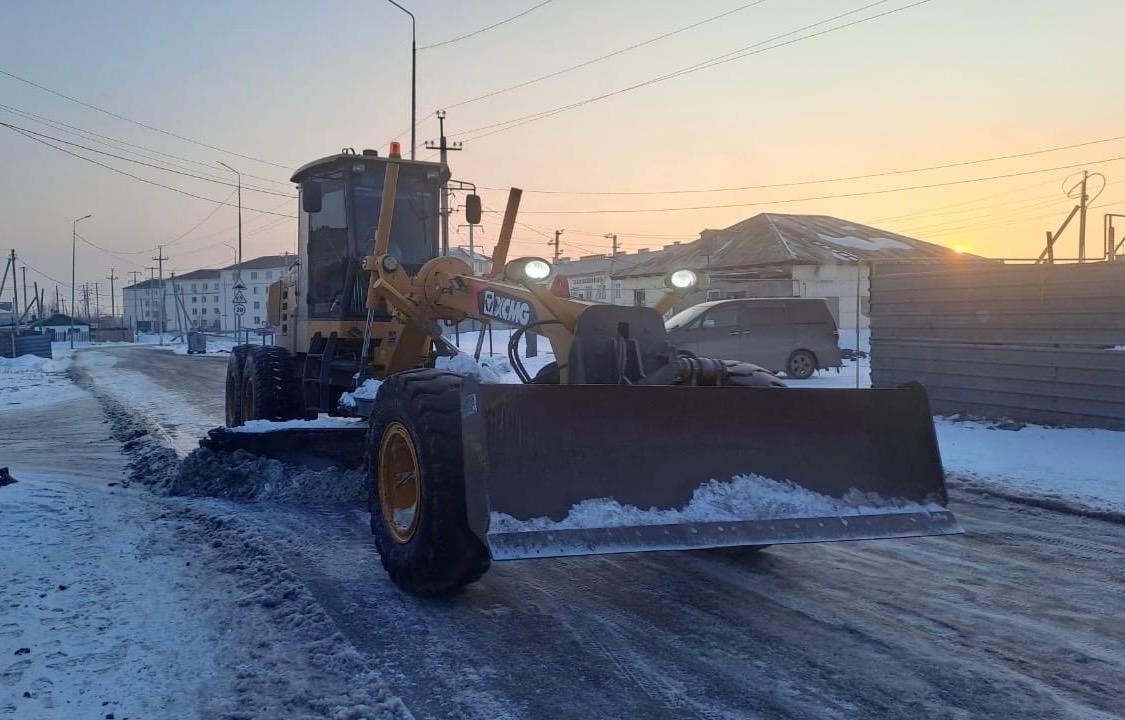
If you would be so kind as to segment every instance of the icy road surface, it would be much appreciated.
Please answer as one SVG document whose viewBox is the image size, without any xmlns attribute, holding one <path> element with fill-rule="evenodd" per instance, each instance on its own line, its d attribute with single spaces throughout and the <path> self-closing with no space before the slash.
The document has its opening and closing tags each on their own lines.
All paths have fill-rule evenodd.
<svg viewBox="0 0 1125 720">
<path fill-rule="evenodd" d="M 462 595 L 449 600 L 421 600 L 400 592 L 384 575 L 372 546 L 366 513 L 358 508 L 199 499 L 190 501 L 265 540 L 332 619 L 337 629 L 417 717 L 426 718 L 942 718 L 1120 718 L 1125 674 L 1125 526 L 968 493 L 955 483 L 952 507 L 968 534 L 959 536 L 772 548 L 756 554 L 743 551 L 676 552 L 501 563 Z M 190 414 L 177 422 L 174 403 L 158 407 L 139 395 L 139 412 L 154 413 L 176 431 L 208 414 L 216 424 L 222 415 L 223 364 L 204 358 L 114 348 L 121 369 L 141 376 Z"/>
</svg>

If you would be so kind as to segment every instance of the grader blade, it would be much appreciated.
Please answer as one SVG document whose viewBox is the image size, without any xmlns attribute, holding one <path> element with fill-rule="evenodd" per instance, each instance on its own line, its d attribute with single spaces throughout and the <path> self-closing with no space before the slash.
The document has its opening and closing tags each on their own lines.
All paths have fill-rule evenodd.
<svg viewBox="0 0 1125 720">
<path fill-rule="evenodd" d="M 928 402 L 923 389 L 821 390 L 669 386 L 466 385 L 461 398 L 468 522 L 496 560 L 608 553 L 922 536 L 962 532 L 947 505 L 946 487 Z"/>
</svg>

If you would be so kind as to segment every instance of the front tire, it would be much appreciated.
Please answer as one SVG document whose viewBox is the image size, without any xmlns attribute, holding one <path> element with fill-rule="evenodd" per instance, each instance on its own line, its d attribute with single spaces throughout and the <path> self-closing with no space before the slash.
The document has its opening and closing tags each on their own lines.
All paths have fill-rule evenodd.
<svg viewBox="0 0 1125 720">
<path fill-rule="evenodd" d="M 241 418 L 243 423 L 252 420 L 285 421 L 304 418 L 303 406 L 294 358 L 284 348 L 275 346 L 250 346 L 244 364 L 242 389 Z"/>
<path fill-rule="evenodd" d="M 368 475 L 372 533 L 384 568 L 395 583 L 407 591 L 423 596 L 452 593 L 479 579 L 491 565 L 487 548 L 469 527 L 466 506 L 460 410 L 462 376 L 444 370 L 420 369 L 394 374 L 383 383 L 376 398 L 368 439 Z"/>
<path fill-rule="evenodd" d="M 246 345 L 239 345 L 232 348 L 228 361 L 225 390 L 225 421 L 227 427 L 235 427 L 243 424 L 242 405 L 245 360 L 252 346 Z"/>
</svg>

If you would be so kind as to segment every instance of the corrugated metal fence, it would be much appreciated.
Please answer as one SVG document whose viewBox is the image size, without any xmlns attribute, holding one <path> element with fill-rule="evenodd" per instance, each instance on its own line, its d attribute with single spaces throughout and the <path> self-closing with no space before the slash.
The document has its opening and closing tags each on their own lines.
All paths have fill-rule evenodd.
<svg viewBox="0 0 1125 720">
<path fill-rule="evenodd" d="M 871 275 L 871 352 L 872 386 L 889 388 L 913 380 L 926 386 L 935 412 L 1125 430 L 1125 263 L 1075 265 L 990 265 L 926 266 L 876 265 Z"/>
<path fill-rule="evenodd" d="M 52 349 L 51 340 L 48 335 L 36 333 L 30 333 L 16 336 L 13 341 L 12 332 L 0 334 L 0 356 L 9 358 L 29 354 L 47 358 L 52 358 Z"/>
</svg>

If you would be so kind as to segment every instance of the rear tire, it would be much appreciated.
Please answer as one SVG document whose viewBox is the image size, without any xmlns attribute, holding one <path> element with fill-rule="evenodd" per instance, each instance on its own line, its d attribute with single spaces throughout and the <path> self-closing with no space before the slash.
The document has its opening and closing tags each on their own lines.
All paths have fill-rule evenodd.
<svg viewBox="0 0 1125 720">
<path fill-rule="evenodd" d="M 772 372 L 764 368 L 754 364 L 736 361 L 723 361 L 727 371 L 727 375 L 723 385 L 729 386 L 775 388 L 786 388 L 785 383 Z"/>
<path fill-rule="evenodd" d="M 239 345 L 232 348 L 228 361 L 225 390 L 225 421 L 227 427 L 235 427 L 243 424 L 242 409 L 242 398 L 245 360 L 252 346 L 246 345 Z"/>
<path fill-rule="evenodd" d="M 284 348 L 275 346 L 249 346 L 243 370 L 241 413 L 243 423 L 250 420 L 286 421 L 304 418 L 303 406 L 294 358 Z"/>
<path fill-rule="evenodd" d="M 817 360 L 814 354 L 807 350 L 797 350 L 792 353 L 789 358 L 786 365 L 786 374 L 790 377 L 797 379 L 804 380 L 810 378 L 815 372 L 818 366 Z"/>
<path fill-rule="evenodd" d="M 460 409 L 462 376 L 444 370 L 420 369 L 394 374 L 383 383 L 376 398 L 368 439 L 368 480 L 372 533 L 384 568 L 393 581 L 406 591 L 424 596 L 452 593 L 479 579 L 491 565 L 487 548 L 469 527 L 466 506 Z M 414 502 L 412 515 L 399 519 L 403 508 L 395 508 L 393 497 L 407 481 L 417 485 L 405 495 Z M 396 457 L 380 456 L 383 448 L 393 449 Z M 389 469 L 387 477 L 381 477 L 381 468 Z M 390 469 L 397 471 L 396 478 L 389 475 Z"/>
</svg>

